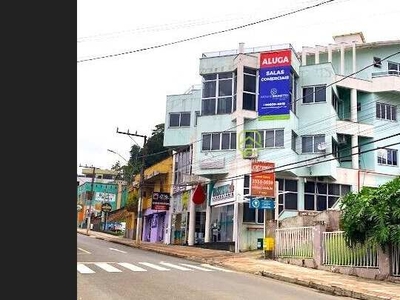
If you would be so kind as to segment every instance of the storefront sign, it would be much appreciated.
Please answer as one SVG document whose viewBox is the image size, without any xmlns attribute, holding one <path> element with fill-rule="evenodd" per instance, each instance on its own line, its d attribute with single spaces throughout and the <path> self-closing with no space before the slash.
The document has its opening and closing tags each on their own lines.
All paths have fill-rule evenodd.
<svg viewBox="0 0 400 300">
<path fill-rule="evenodd" d="M 291 79 L 291 50 L 284 50 L 280 51 L 274 51 L 261 53 L 260 57 L 259 84 L 258 115 L 260 121 L 265 120 L 277 120 L 288 119 L 290 116 L 290 101 Z"/>
<path fill-rule="evenodd" d="M 235 187 L 233 181 L 229 184 L 218 185 L 216 184 L 212 190 L 210 205 L 212 206 L 215 205 L 229 202 L 233 202 L 234 200 L 235 195 L 234 190 Z"/>
<path fill-rule="evenodd" d="M 169 193 L 153 192 L 152 197 L 152 207 L 150 207 L 154 210 L 169 210 L 170 200 L 170 195 Z"/>
<path fill-rule="evenodd" d="M 259 196 L 271 198 L 275 198 L 275 174 L 274 172 L 275 164 L 271 162 L 257 161 L 253 161 L 251 166 L 252 170 L 251 177 L 251 196 Z"/>
<path fill-rule="evenodd" d="M 275 203 L 274 199 L 264 198 L 251 198 L 249 202 L 249 206 L 250 208 L 259 209 L 274 210 L 275 208 Z"/>
<path fill-rule="evenodd" d="M 95 195 L 95 201 L 100 202 L 115 202 L 116 198 L 116 195 L 111 193 L 101 192 L 96 192 Z"/>
</svg>

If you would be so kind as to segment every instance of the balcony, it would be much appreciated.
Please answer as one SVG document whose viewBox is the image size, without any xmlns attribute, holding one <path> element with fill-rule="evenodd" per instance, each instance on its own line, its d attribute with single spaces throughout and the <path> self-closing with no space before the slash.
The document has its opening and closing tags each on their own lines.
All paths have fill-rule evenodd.
<svg viewBox="0 0 400 300">
<path fill-rule="evenodd" d="M 373 138 L 374 136 L 374 126 L 369 124 L 366 124 L 344 120 L 337 120 L 336 125 L 336 131 L 338 134 L 351 135 L 358 135 L 360 136 Z"/>
</svg>

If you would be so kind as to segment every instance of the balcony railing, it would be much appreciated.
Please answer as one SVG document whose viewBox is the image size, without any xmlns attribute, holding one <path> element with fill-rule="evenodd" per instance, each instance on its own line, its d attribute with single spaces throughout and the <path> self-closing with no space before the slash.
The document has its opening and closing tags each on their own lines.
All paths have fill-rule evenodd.
<svg viewBox="0 0 400 300">
<path fill-rule="evenodd" d="M 389 71 L 376 72 L 372 73 L 372 78 L 388 76 L 400 76 L 400 70 L 387 70 Z"/>
</svg>

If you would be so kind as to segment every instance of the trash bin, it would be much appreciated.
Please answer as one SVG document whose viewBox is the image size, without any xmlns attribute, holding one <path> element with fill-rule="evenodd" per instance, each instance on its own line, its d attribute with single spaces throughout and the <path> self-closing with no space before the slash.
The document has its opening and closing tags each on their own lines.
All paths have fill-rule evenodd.
<svg viewBox="0 0 400 300">
<path fill-rule="evenodd" d="M 257 241 L 257 249 L 260 250 L 261 249 L 262 251 L 263 247 L 263 238 L 258 238 Z"/>
</svg>

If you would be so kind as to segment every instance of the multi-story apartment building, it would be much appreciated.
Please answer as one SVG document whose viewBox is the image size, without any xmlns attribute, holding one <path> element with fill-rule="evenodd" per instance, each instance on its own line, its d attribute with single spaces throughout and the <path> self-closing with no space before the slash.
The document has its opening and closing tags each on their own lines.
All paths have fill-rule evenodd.
<svg viewBox="0 0 400 300">
<path fill-rule="evenodd" d="M 278 197 L 271 215 L 280 220 L 304 211 L 317 212 L 336 207 L 340 197 L 351 191 L 359 191 L 362 186 L 378 186 L 400 175 L 399 161 L 400 139 L 399 107 L 400 103 L 400 40 L 366 43 L 362 32 L 333 37 L 335 42 L 326 46 L 305 47 L 297 53 L 290 44 L 268 46 L 248 49 L 241 42 L 237 50 L 203 53 L 199 68 L 203 86 L 184 94 L 167 96 L 164 145 L 175 149 L 171 215 L 170 227 L 173 235 L 178 223 L 181 232 L 186 230 L 188 245 L 195 244 L 199 235 L 206 241 L 235 242 L 237 250 L 255 249 L 258 239 L 264 236 L 264 213 L 272 208 L 269 198 Z M 193 189 L 199 182 L 207 188 L 207 200 L 201 205 L 194 205 L 191 199 Z M 273 184 L 275 180 L 279 183 L 275 191 Z"/>
</svg>

